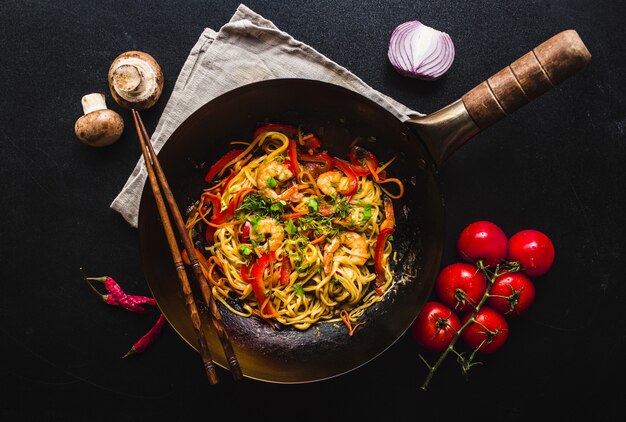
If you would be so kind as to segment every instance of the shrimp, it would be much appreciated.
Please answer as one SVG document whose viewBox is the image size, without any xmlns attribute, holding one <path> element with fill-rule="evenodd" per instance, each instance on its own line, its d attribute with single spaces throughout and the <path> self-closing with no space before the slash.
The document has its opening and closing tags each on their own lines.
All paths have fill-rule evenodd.
<svg viewBox="0 0 626 422">
<path fill-rule="evenodd" d="M 293 203 L 297 203 L 303 200 L 304 194 L 300 193 L 297 185 L 293 185 L 279 194 L 267 187 L 264 191 L 266 195 L 275 201 L 289 201 Z"/>
<path fill-rule="evenodd" d="M 321 174 L 317 179 L 317 184 L 321 192 L 327 195 L 331 196 L 340 191 L 348 189 L 349 179 L 342 172 L 336 171 L 329 171 Z"/>
<path fill-rule="evenodd" d="M 257 224 L 253 226 L 254 228 L 251 232 L 251 238 L 257 242 L 264 242 L 266 234 L 270 236 L 267 240 L 267 245 L 262 245 L 256 248 L 259 253 L 267 252 L 267 246 L 271 252 L 278 249 L 284 240 L 284 229 L 275 219 L 267 217 L 260 220 Z"/>
<path fill-rule="evenodd" d="M 330 242 L 325 245 L 324 250 L 323 262 L 325 274 L 329 274 L 332 269 L 332 263 L 334 254 L 341 244 L 347 248 L 349 257 L 348 258 L 349 262 L 355 265 L 364 265 L 367 261 L 370 255 L 369 254 L 366 241 L 363 236 L 355 232 L 342 232 L 339 237 L 334 237 Z"/>
<path fill-rule="evenodd" d="M 271 188 L 275 187 L 275 183 L 271 182 L 281 183 L 293 178 L 294 174 L 286 165 L 273 160 L 262 163 L 258 168 L 256 180 L 258 189 Z"/>
</svg>

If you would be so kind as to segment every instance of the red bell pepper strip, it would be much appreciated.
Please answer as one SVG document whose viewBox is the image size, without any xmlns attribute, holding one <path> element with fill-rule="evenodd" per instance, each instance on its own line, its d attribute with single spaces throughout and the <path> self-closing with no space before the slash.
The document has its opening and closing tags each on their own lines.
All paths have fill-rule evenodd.
<svg viewBox="0 0 626 422">
<path fill-rule="evenodd" d="M 241 243 L 249 243 L 250 241 L 250 233 L 252 225 L 250 221 L 246 221 L 244 224 L 242 231 L 241 238 Z"/>
<path fill-rule="evenodd" d="M 208 200 L 211 202 L 213 210 L 213 214 L 209 220 L 212 224 L 219 225 L 233 218 L 235 213 L 236 205 L 234 200 L 230 202 L 228 206 L 225 210 L 221 211 L 221 201 L 218 196 L 210 193 L 205 193 L 203 196 L 203 200 Z M 211 244 L 213 243 L 213 236 L 217 227 L 211 225 L 207 225 L 205 232 L 205 240 Z"/>
<path fill-rule="evenodd" d="M 357 145 L 352 147 L 350 154 L 350 158 L 351 166 L 354 172 L 359 176 L 367 176 L 371 174 L 371 169 L 376 170 L 378 166 L 378 160 L 372 153 Z"/>
<path fill-rule="evenodd" d="M 211 193 L 204 193 L 202 196 L 203 203 L 210 202 L 212 206 L 213 215 L 218 214 L 221 210 L 221 202 L 220 198 L 216 195 Z"/>
<path fill-rule="evenodd" d="M 226 209 L 218 212 L 212 216 L 210 221 L 216 224 L 221 224 L 233 218 L 235 213 L 235 202 L 237 201 L 232 200 L 228 205 Z"/>
<path fill-rule="evenodd" d="M 348 187 L 344 190 L 339 192 L 345 196 L 350 197 L 356 193 L 358 187 L 358 183 L 357 176 L 349 164 L 339 159 L 334 159 L 334 166 L 344 173 L 348 177 L 349 181 Z"/>
<path fill-rule="evenodd" d="M 375 284 L 377 288 L 381 287 L 385 282 L 385 271 L 383 263 L 383 256 L 386 245 L 388 238 L 394 233 L 394 228 L 389 227 L 380 231 L 376 241 L 374 262 L 376 278 L 376 284 Z"/>
<path fill-rule="evenodd" d="M 334 164 L 334 160 L 326 151 L 321 153 L 313 154 L 306 154 L 304 153 L 300 154 L 300 161 L 305 162 L 311 162 L 324 164 L 321 170 L 322 173 L 329 171 L 333 168 Z"/>
<path fill-rule="evenodd" d="M 226 210 L 217 214 L 212 216 L 209 221 L 214 224 L 218 225 L 223 223 L 233 218 L 235 209 L 234 202 L 230 202 Z M 214 235 L 217 228 L 214 226 L 208 224 L 205 231 L 205 240 L 210 244 L 214 244 Z"/>
<path fill-rule="evenodd" d="M 221 172 L 225 165 L 229 162 L 235 158 L 245 150 L 243 149 L 236 149 L 229 152 L 224 155 L 210 168 L 205 177 L 205 180 L 207 183 L 212 181 L 213 178 L 220 172 Z"/>
<path fill-rule="evenodd" d="M 223 182 L 223 183 L 220 189 L 221 194 L 223 194 L 226 190 L 228 183 L 233 179 L 236 174 L 235 172 L 231 172 Z"/>
<path fill-rule="evenodd" d="M 204 267 L 207 271 L 209 269 L 209 265 L 207 260 L 201 252 L 196 248 L 194 248 L 195 254 L 198 261 L 200 265 Z M 186 249 L 182 249 L 181 253 L 181 257 L 183 261 L 186 265 L 191 265 L 191 264 L 188 253 Z"/>
<path fill-rule="evenodd" d="M 267 301 L 267 297 L 265 293 L 264 273 L 272 261 L 275 260 L 275 255 L 272 251 L 271 253 L 262 255 L 253 266 L 250 272 L 251 278 L 248 278 L 257 299 L 260 308 L 262 306 L 261 313 L 266 316 L 275 314 L 276 312 L 271 302 Z"/>
<path fill-rule="evenodd" d="M 213 208 L 213 214 L 209 221 L 214 224 L 217 225 L 221 224 L 230 220 L 234 217 L 236 210 L 246 195 L 250 193 L 253 189 L 243 189 L 237 193 L 236 196 L 232 199 L 225 210 L 221 211 L 221 201 L 218 196 L 210 193 L 205 193 L 203 198 L 208 198 L 212 204 Z M 211 225 L 207 225 L 205 232 L 205 240 L 211 244 L 213 243 L 213 236 L 217 228 Z"/>
<path fill-rule="evenodd" d="M 237 201 L 233 199 L 228 205 L 226 209 L 222 210 L 222 205 L 220 197 L 211 193 L 203 193 L 203 201 L 209 200 L 213 208 L 212 212 L 211 221 L 216 224 L 220 224 L 234 217 L 236 206 Z"/>
<path fill-rule="evenodd" d="M 310 136 L 302 139 L 302 144 L 304 148 L 308 151 L 315 150 L 321 147 L 321 141 L 316 137 L 312 135 Z"/>
<path fill-rule="evenodd" d="M 250 273 L 251 271 L 251 267 L 254 265 L 250 266 L 246 265 L 242 265 L 241 269 L 240 270 L 241 275 L 244 282 L 250 283 L 252 282 L 252 278 Z"/>
<path fill-rule="evenodd" d="M 295 141 L 293 140 L 289 140 L 289 161 L 292 168 L 292 171 L 294 175 L 296 175 L 300 172 L 297 153 L 297 145 Z"/>
<path fill-rule="evenodd" d="M 290 259 L 286 256 L 284 256 L 281 263 L 281 267 L 280 280 L 281 285 L 286 285 L 289 283 L 290 279 L 290 275 L 292 271 Z"/>
<path fill-rule="evenodd" d="M 273 131 L 280 132 L 288 136 L 296 138 L 299 132 L 298 128 L 289 125 L 279 124 L 268 124 L 258 128 L 254 133 L 253 138 L 256 139 L 261 133 L 266 132 Z"/>
<path fill-rule="evenodd" d="M 205 239 L 209 245 L 214 243 L 214 235 L 216 231 L 217 228 L 213 226 L 209 225 L 207 225 L 205 232 Z"/>
</svg>

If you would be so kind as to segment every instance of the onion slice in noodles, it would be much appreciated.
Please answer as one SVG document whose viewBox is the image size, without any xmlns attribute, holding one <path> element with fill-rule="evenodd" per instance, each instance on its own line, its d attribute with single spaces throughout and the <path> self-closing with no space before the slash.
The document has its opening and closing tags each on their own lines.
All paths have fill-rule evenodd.
<svg viewBox="0 0 626 422">
<path fill-rule="evenodd" d="M 445 74 L 452 65 L 455 54 L 455 48 L 451 38 L 448 34 L 425 25 L 417 20 L 403 23 L 396 27 L 391 35 L 388 52 L 388 57 L 395 70 L 405 76 L 426 80 L 436 80 Z"/>
</svg>

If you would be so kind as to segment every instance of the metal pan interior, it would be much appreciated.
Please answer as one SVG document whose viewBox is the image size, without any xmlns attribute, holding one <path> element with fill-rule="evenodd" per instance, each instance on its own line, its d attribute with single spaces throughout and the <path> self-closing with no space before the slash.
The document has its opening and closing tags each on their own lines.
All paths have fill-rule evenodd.
<svg viewBox="0 0 626 422">
<path fill-rule="evenodd" d="M 387 171 L 403 181 L 406 192 L 401 200 L 395 201 L 396 227 L 393 244 L 395 256 L 390 265 L 396 276 L 394 286 L 381 301 L 366 311 L 363 325 L 350 337 L 344 324 L 322 323 L 305 331 L 290 329 L 276 330 L 255 318 L 242 318 L 221 307 L 223 319 L 245 376 L 257 380 L 279 383 L 306 383 L 334 377 L 359 367 L 385 351 L 406 331 L 430 295 L 440 262 L 444 235 L 444 208 L 436 172 L 427 152 L 408 126 L 374 102 L 352 91 L 319 81 L 296 79 L 277 79 L 250 84 L 226 93 L 200 108 L 177 129 L 158 155 L 183 216 L 187 207 L 195 202 L 201 193 L 203 177 L 209 166 L 232 147 L 228 143 L 235 140 L 249 140 L 257 127 L 265 123 L 283 123 L 303 126 L 319 135 L 325 148 L 334 156 L 347 157 L 350 144 L 357 135 L 367 140 L 367 148 L 383 161 L 397 157 Z M 141 201 L 139 215 L 139 235 L 142 266 L 147 283 L 169 323 L 192 348 L 198 349 L 150 188 L 145 185 Z M 212 355 L 218 365 L 228 368 L 218 339 L 210 325 L 206 323 Z M 196 301 L 206 319 L 207 313 L 199 293 L 195 291 Z"/>
</svg>

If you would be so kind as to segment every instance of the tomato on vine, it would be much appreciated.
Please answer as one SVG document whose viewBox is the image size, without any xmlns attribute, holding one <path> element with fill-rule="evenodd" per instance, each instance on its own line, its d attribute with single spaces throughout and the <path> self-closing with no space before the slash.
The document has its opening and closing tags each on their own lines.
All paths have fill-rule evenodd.
<svg viewBox="0 0 626 422">
<path fill-rule="evenodd" d="M 470 323 L 461 333 L 462 338 L 468 346 L 472 347 L 475 351 L 483 353 L 491 353 L 500 349 L 505 343 L 508 337 L 509 328 L 505 318 L 499 313 L 489 307 L 483 306 L 478 312 L 474 318 L 474 322 Z M 463 326 L 472 316 L 472 312 L 463 315 L 462 322 Z"/>
<path fill-rule="evenodd" d="M 455 355 L 463 373 L 467 374 L 473 366 L 480 363 L 475 360 L 476 354 L 497 352 L 508 340 L 509 326 L 505 317 L 518 316 L 526 312 L 535 300 L 535 287 L 532 278 L 545 274 L 552 266 L 554 259 L 554 245 L 548 236 L 536 230 L 523 230 L 508 238 L 502 229 L 492 222 L 482 220 L 473 222 L 464 228 L 457 239 L 456 248 L 463 262 L 454 263 L 443 268 L 436 279 L 434 292 L 440 302 L 428 302 L 413 324 L 412 331 L 417 342 L 428 349 L 441 352 L 433 364 L 419 356 L 429 370 L 421 389 L 426 389 L 435 373 L 449 354 Z M 469 356 L 461 351 L 460 342 L 473 350 Z M 459 324 L 457 312 L 464 312 Z"/>
<path fill-rule="evenodd" d="M 528 229 L 515 233 L 509 240 L 508 251 L 507 256 L 509 261 L 516 261 L 520 263 L 521 271 L 527 275 L 533 277 L 537 277 L 545 274 L 552 266 L 555 256 L 554 246 L 550 238 L 542 232 L 536 230 Z"/>
<path fill-rule="evenodd" d="M 527 311 L 535 298 L 535 288 L 533 283 L 530 278 L 519 272 L 507 273 L 500 276 L 495 280 L 490 290 L 487 304 L 497 311 L 505 315 L 518 316 Z"/>
<path fill-rule="evenodd" d="M 460 234 L 457 243 L 457 248 L 460 256 L 466 261 L 470 263 L 474 263 L 479 260 L 482 260 L 485 266 L 494 267 L 506 258 L 508 245 L 507 238 L 503 230 L 495 224 L 489 221 L 476 221 L 465 227 Z"/>
<path fill-rule="evenodd" d="M 435 301 L 431 301 L 426 303 L 414 322 L 411 327 L 411 332 L 416 342 L 425 348 L 434 351 L 442 351 L 447 348 L 461 327 L 458 316 L 449 308 L 443 304 Z"/>
<path fill-rule="evenodd" d="M 476 266 L 465 263 L 454 263 L 443 268 L 440 273 L 436 281 L 435 288 L 436 295 L 443 303 L 457 311 L 462 312 L 473 310 L 482 298 L 487 288 L 487 283 L 483 275 Z"/>
</svg>

